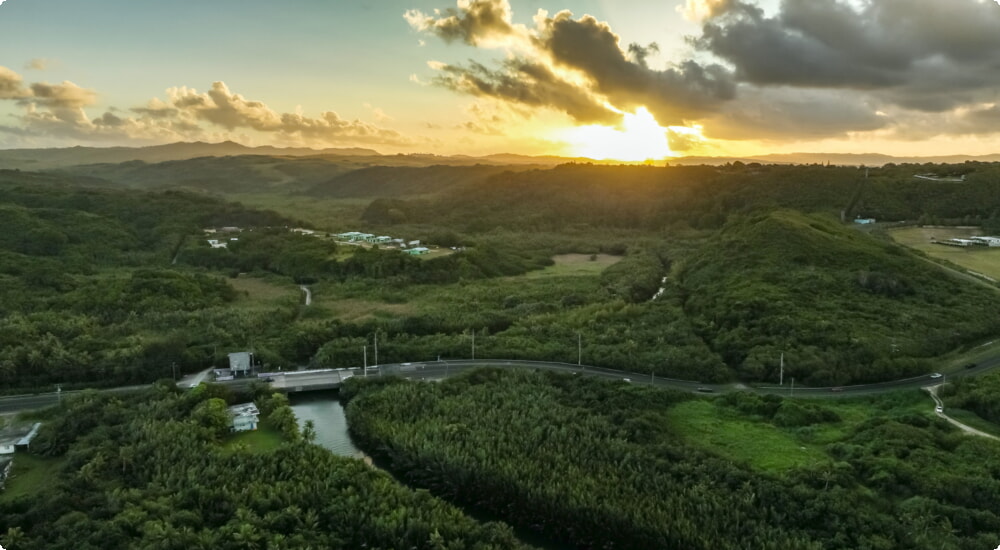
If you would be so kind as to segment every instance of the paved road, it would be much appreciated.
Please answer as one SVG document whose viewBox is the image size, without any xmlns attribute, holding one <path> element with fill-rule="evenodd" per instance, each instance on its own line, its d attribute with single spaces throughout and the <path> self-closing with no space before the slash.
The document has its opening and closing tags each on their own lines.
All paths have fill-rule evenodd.
<svg viewBox="0 0 1000 550">
<path fill-rule="evenodd" d="M 564 363 L 517 360 L 478 359 L 474 360 L 452 360 L 387 364 L 368 368 L 368 376 L 394 374 L 413 379 L 440 379 L 468 369 L 485 366 L 530 368 L 544 370 L 575 373 L 628 383 L 647 384 L 684 391 L 711 393 L 742 390 L 796 397 L 834 397 L 883 393 L 901 389 L 926 387 L 939 384 L 943 380 L 933 375 L 925 375 L 902 380 L 854 386 L 815 388 L 783 386 L 746 386 L 738 384 L 721 385 L 658 377 L 591 366 Z M 47 407 L 58 403 L 59 394 L 53 393 L 0 397 L 0 414 Z M 947 377 L 974 376 L 1000 367 L 1000 355 L 980 361 L 975 367 L 952 373 Z M 342 371 L 329 371 L 325 373 L 298 373 L 298 382 L 323 381 L 330 380 L 331 372 L 341 372 L 340 376 L 346 379 L 351 374 L 358 376 L 364 375 L 361 368 Z M 243 378 L 224 383 L 234 390 L 244 389 L 257 378 Z M 195 381 L 200 382 L 208 371 L 204 371 L 179 383 L 180 387 L 186 387 Z M 106 391 L 126 391 L 143 388 L 148 386 L 131 386 L 111 389 Z M 291 386 L 291 381 L 278 382 L 278 376 L 272 384 L 278 389 L 278 385 Z M 65 396 L 77 392 L 61 392 Z"/>
<path fill-rule="evenodd" d="M 881 393 L 902 389 L 923 387 L 940 383 L 940 376 L 925 375 L 902 380 L 854 386 L 813 388 L 801 387 L 792 388 L 790 384 L 783 386 L 747 386 L 736 384 L 713 384 L 659 377 L 652 377 L 648 374 L 633 373 L 585 365 L 517 360 L 454 360 L 380 365 L 380 372 L 388 374 L 395 374 L 412 379 L 432 379 L 445 377 L 463 370 L 487 365 L 502 368 L 506 366 L 575 373 L 607 379 L 626 381 L 639 384 L 647 384 L 684 391 L 699 391 L 705 393 L 712 393 L 739 390 L 798 397 L 832 397 Z M 973 374 L 989 370 L 991 366 L 981 365 L 975 369 L 971 369 L 966 373 Z M 1000 365 L 999 356 L 993 366 Z"/>
</svg>

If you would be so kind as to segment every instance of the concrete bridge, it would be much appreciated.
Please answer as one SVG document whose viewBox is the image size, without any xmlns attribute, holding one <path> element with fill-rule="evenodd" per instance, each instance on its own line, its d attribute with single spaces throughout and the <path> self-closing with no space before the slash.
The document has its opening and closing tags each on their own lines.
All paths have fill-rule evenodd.
<svg viewBox="0 0 1000 550">
<path fill-rule="evenodd" d="M 358 374 L 359 369 L 319 369 L 315 370 L 269 373 L 260 375 L 257 380 L 267 382 L 275 390 L 287 393 L 336 389 L 340 387 L 343 381 Z"/>
</svg>

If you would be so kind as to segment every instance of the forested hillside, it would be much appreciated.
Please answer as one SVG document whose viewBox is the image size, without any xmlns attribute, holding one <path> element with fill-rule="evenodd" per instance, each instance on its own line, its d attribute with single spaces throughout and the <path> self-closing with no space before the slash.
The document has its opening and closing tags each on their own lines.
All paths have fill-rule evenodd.
<svg viewBox="0 0 1000 550">
<path fill-rule="evenodd" d="M 176 269 L 170 264 L 180 247 L 207 226 L 289 224 L 288 219 L 271 212 L 254 211 L 215 199 L 173 191 L 157 194 L 86 187 L 73 180 L 52 176 L 5 171 L 0 176 L 0 387 L 51 388 L 51 384 L 118 383 L 148 381 L 170 374 L 172 361 L 181 366 L 211 363 L 214 345 L 232 345 L 245 340 L 243 316 L 229 315 L 230 338 L 219 341 L 218 331 L 208 332 L 209 318 L 219 319 L 235 297 L 234 290 L 218 275 Z"/>
<path fill-rule="evenodd" d="M 779 357 L 785 355 L 785 375 L 813 385 L 831 385 L 908 377 L 935 370 L 930 358 L 1000 332 L 1000 321 L 991 313 L 1000 308 L 1000 295 L 996 291 L 953 278 L 930 263 L 916 257 L 898 245 L 881 242 L 828 219 L 783 210 L 734 219 L 683 264 L 676 274 L 684 300 L 684 308 L 699 335 L 744 379 L 777 381 Z"/>
</svg>

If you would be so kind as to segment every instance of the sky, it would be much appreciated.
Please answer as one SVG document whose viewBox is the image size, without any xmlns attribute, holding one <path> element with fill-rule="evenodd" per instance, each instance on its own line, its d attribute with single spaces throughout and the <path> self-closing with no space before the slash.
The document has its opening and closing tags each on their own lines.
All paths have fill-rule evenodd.
<svg viewBox="0 0 1000 550">
<path fill-rule="evenodd" d="M 1000 0 L 283 0 L 228 0 L 156 2 L 143 0 L 0 0 L 0 148 L 147 145 L 184 141 L 225 141 L 284 147 L 366 147 L 384 153 L 560 155 L 635 160 L 682 156 L 748 156 L 791 152 L 880 153 L 908 156 L 1000 153 Z"/>
</svg>

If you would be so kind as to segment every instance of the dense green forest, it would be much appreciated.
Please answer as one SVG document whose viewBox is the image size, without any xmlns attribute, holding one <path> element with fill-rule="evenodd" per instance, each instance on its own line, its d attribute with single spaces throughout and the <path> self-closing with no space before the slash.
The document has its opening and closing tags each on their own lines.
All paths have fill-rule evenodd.
<svg viewBox="0 0 1000 550">
<path fill-rule="evenodd" d="M 735 392 L 708 402 L 685 394 L 619 382 L 611 383 L 578 376 L 518 370 L 477 370 L 436 383 L 353 379 L 343 391 L 352 433 L 362 447 L 384 460 L 387 467 L 409 482 L 455 502 L 474 507 L 581 548 L 746 548 L 875 549 L 922 548 L 979 550 L 994 545 L 1000 536 L 1000 471 L 995 460 L 1000 448 L 995 441 L 965 436 L 931 414 L 932 401 L 914 392 L 853 405 L 849 402 L 814 404 Z M 727 455 L 678 429 L 674 418 L 688 418 L 692 409 L 713 417 L 713 431 L 736 430 L 727 418 L 736 418 L 755 431 L 784 437 L 788 442 L 768 453 L 812 452 L 810 460 L 776 471 L 764 470 L 750 462 Z"/>
<path fill-rule="evenodd" d="M 356 460 L 339 457 L 309 442 L 307 432 L 300 436 L 284 395 L 258 395 L 258 403 L 273 425 L 291 422 L 283 443 L 274 450 L 262 451 L 242 445 L 227 445 L 229 419 L 221 390 L 207 386 L 182 394 L 168 382 L 134 394 L 82 393 L 45 417 L 42 430 L 31 447 L 52 472 L 44 482 L 20 497 L 0 499 L 0 543 L 7 548 L 29 550 L 134 548 L 189 549 L 360 549 L 481 550 L 522 548 L 509 527 L 498 523 L 480 523 L 426 492 L 406 490 L 387 475 Z"/>
<path fill-rule="evenodd" d="M 55 384 L 84 385 L 147 382 L 225 362 L 225 353 L 251 348 L 266 366 L 357 367 L 363 361 L 363 346 L 381 334 L 383 362 L 468 356 L 475 333 L 480 356 L 586 362 L 635 372 L 719 383 L 773 381 L 783 353 L 788 374 L 802 383 L 825 386 L 875 381 L 938 370 L 931 360 L 995 334 L 997 297 L 986 289 L 947 276 L 911 251 L 887 243 L 879 233 L 862 233 L 835 222 L 840 213 L 997 223 L 999 171 L 995 164 L 968 163 L 956 167 L 900 165 L 867 170 L 833 166 L 726 166 L 663 167 L 566 165 L 552 169 L 495 166 L 366 166 L 327 158 L 223 157 L 161 163 L 90 166 L 57 174 L 0 171 L 0 388 L 49 389 Z M 457 249 L 425 259 L 400 254 L 397 250 L 345 246 L 288 231 L 295 218 L 182 189 L 210 188 L 210 181 L 247 181 L 214 190 L 232 197 L 267 189 L 289 215 L 298 203 L 281 202 L 297 194 L 317 203 L 312 219 L 324 219 L 324 229 L 363 229 Z M 562 254 L 612 255 L 621 259 L 600 272 L 570 273 L 552 260 Z M 231 225 L 243 229 L 226 249 L 211 249 L 200 230 Z M 325 205 L 353 205 L 353 218 L 316 215 Z M 966 176 L 965 182 L 914 180 L 914 172 Z M 300 307 L 296 284 L 310 284 L 318 304 Z"/>
<path fill-rule="evenodd" d="M 785 353 L 786 374 L 809 384 L 822 386 L 913 376 L 935 370 L 932 359 L 962 345 L 1000 332 L 1000 320 L 990 313 L 1000 308 L 1000 295 L 994 290 L 971 284 L 960 284 L 939 269 L 898 246 L 846 228 L 831 220 L 784 210 L 734 219 L 676 271 L 684 308 L 697 332 L 743 378 L 776 381 L 779 355 Z"/>
</svg>

